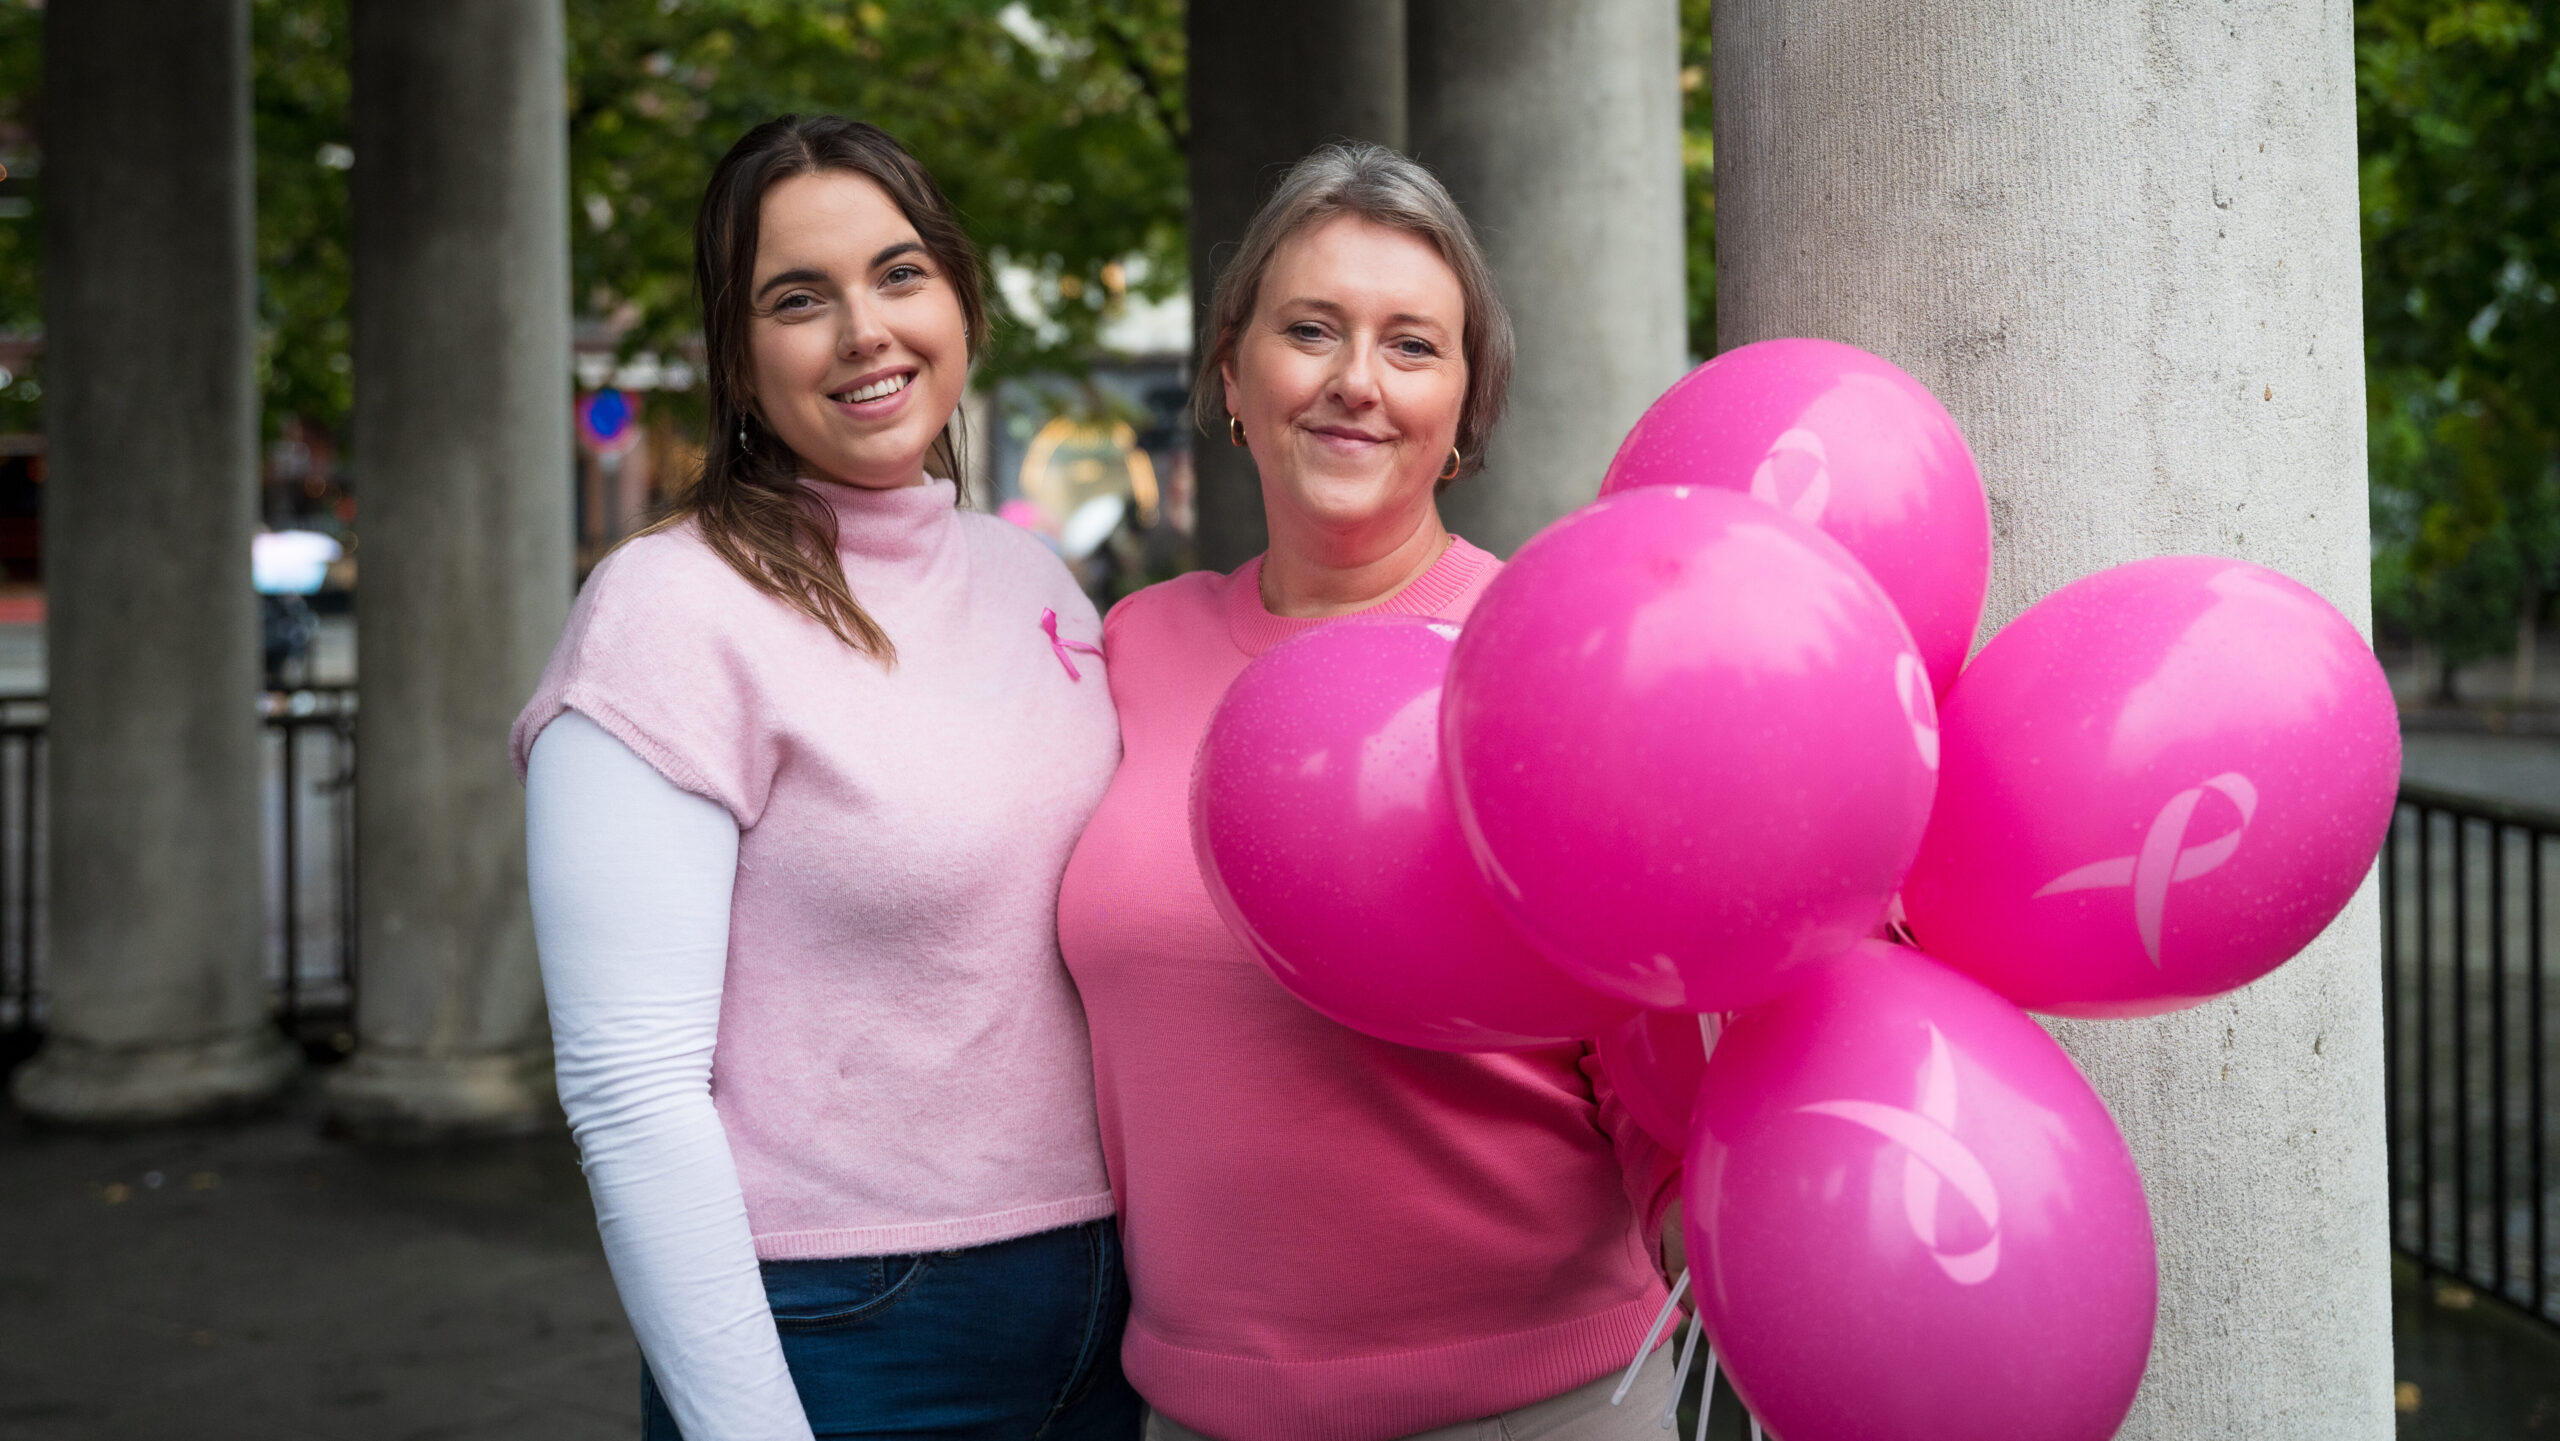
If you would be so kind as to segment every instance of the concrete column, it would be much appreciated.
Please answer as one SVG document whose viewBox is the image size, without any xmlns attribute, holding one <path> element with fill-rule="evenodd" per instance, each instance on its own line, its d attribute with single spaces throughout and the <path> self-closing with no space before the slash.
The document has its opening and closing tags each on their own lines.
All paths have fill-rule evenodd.
<svg viewBox="0 0 2560 1441">
<path fill-rule="evenodd" d="M 358 794 L 359 1052 L 329 1088 L 335 1117 L 358 1133 L 385 1137 L 523 1129 L 551 1116 L 548 1050 L 525 886 L 521 795 L 507 767 L 506 733 L 560 630 L 571 588 L 571 454 L 562 14 L 558 0 L 463 0 L 431 6 L 359 0 L 353 9 L 355 480 L 361 513 L 359 636 L 362 736 Z"/>
<path fill-rule="evenodd" d="M 45 28 L 48 484 L 45 509 L 50 679 L 48 1041 L 13 1080 L 16 1101 L 34 1115 L 71 1123 L 176 1119 L 250 1103 L 271 1094 L 293 1070 L 294 1057 L 267 1019 L 259 809 L 258 642 L 248 543 L 255 526 L 252 209 L 247 0 L 88 0 L 51 9 Z"/>
<path fill-rule="evenodd" d="M 1968 433 L 1989 484 L 1997 553 L 1985 636 L 2061 583 L 2115 563 L 2175 551 L 2245 556 L 2311 584 L 2359 622 L 2369 614 L 2352 19 L 2346 4 L 2229 5 L 2221 0 L 1917 0 L 1901 4 L 1720 0 L 1715 41 L 1721 337 L 1728 345 L 1787 334 L 1832 337 L 1883 353 L 1936 389 Z M 2162 1019 L 2055 1026 L 2115 1110 L 2146 1176 L 2160 1246 L 2163 1292 L 2156 1347 L 2127 1438 L 2388 1438 L 2393 1426 L 2377 914 L 2370 886 L 2326 936 L 2286 968 L 2233 997 Z"/>
<path fill-rule="evenodd" d="M 1415 154 L 1438 172 L 1467 211 L 1491 259 L 1517 330 L 1519 357 L 1507 421 L 1495 433 L 1485 471 L 1447 491 L 1442 510 L 1453 531 L 1505 555 L 1547 523 L 1594 497 L 1614 448 L 1640 414 L 1686 367 L 1678 21 L 1675 0 L 1614 0 L 1607 4 L 1557 4 L 1550 0 L 1408 0 L 1411 133 Z"/>
<path fill-rule="evenodd" d="M 1285 5 L 1262 0 L 1193 0 L 1188 8 L 1190 128 L 1187 146 L 1191 197 L 1190 264 L 1196 315 L 1204 325 L 1214 279 L 1254 213 L 1289 165 L 1326 141 L 1365 140 L 1401 148 L 1405 142 L 1405 8 L 1403 0 L 1301 0 Z M 1248 454 L 1219 434 L 1195 438 L 1198 560 L 1203 566 L 1228 570 L 1264 549 L 1267 539 L 1257 474 Z"/>
</svg>

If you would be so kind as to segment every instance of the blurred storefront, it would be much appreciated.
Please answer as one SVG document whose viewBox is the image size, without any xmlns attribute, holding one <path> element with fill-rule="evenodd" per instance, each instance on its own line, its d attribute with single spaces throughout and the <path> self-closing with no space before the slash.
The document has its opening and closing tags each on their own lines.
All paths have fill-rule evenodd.
<svg viewBox="0 0 2560 1441">
<path fill-rule="evenodd" d="M 996 513 L 1037 533 L 1062 555 L 1099 606 L 1190 568 L 1196 510 L 1187 361 L 1182 355 L 1155 355 L 1103 361 L 1083 377 L 1035 376 L 1001 382 L 991 393 L 988 434 L 971 440 L 986 447 L 987 503 Z"/>
<path fill-rule="evenodd" d="M 583 322 L 574 329 L 575 432 L 574 529 L 578 574 L 582 579 L 614 546 L 646 526 L 692 478 L 702 461 L 697 435 L 703 407 L 698 388 L 701 371 L 699 356 L 642 351 L 622 356 L 618 328 L 606 322 Z"/>
</svg>

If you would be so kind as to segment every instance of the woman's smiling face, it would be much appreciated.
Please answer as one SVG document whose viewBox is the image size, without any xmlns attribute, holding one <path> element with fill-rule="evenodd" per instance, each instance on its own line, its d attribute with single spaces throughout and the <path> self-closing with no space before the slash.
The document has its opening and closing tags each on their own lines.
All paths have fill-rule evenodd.
<svg viewBox="0 0 2560 1441">
<path fill-rule="evenodd" d="M 1428 239 L 1355 216 L 1337 216 L 1282 244 L 1262 279 L 1255 306 L 1222 373 L 1229 413 L 1242 422 L 1276 533 L 1287 516 L 1325 530 L 1346 530 L 1431 501 L 1436 477 L 1448 463 L 1469 379 L 1463 348 L 1464 295 L 1459 280 Z"/>
<path fill-rule="evenodd" d="M 750 340 L 756 410 L 764 425 L 796 455 L 808 476 L 877 489 L 920 483 L 924 458 L 961 399 L 969 365 L 962 307 L 944 272 L 886 189 L 865 175 L 826 170 L 779 181 L 763 196 L 752 282 Z"/>
</svg>

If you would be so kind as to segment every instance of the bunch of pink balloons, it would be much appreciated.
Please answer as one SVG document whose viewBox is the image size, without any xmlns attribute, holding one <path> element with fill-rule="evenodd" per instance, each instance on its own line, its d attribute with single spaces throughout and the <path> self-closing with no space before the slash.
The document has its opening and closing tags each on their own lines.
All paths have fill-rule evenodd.
<svg viewBox="0 0 2560 1441">
<path fill-rule="evenodd" d="M 2152 1232 L 2131 1155 L 2095 1092 L 2023 1008 L 2070 1016 L 2143 1016 L 2242 987 L 2300 951 L 2352 897 L 2388 829 L 2399 762 L 2396 715 L 2379 667 L 2355 627 L 2308 588 L 2248 562 L 2192 556 L 2136 561 L 2069 584 L 2022 613 L 1967 664 L 1989 584 L 1989 508 L 1970 450 L 1947 411 L 1917 381 L 1873 354 L 1822 340 L 1780 340 L 1735 349 L 1675 383 L 1627 436 L 1597 500 L 1534 537 L 1481 595 L 1466 623 L 1372 619 L 1319 627 L 1248 666 L 1213 718 L 1194 781 L 1194 845 L 1221 912 L 1284 986 L 1335 1020 L 1396 1042 L 1466 1051 L 1588 1040 L 1633 1118 L 1686 1159 L 1685 1216 L 1702 1322 L 1739 1394 L 1786 1441 L 1986 1435 L 2055 1441 L 2109 1437 L 2129 1409 L 2149 1348 L 2157 1290 Z"/>
</svg>

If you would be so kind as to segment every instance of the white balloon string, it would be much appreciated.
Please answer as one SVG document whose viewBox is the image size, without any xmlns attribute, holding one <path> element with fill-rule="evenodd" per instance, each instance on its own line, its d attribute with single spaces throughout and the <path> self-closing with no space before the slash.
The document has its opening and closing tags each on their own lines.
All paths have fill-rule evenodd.
<svg viewBox="0 0 2560 1441">
<path fill-rule="evenodd" d="M 1718 1361 L 1713 1345 L 1707 1348 L 1706 1368 L 1697 1423 L 1692 1441 L 1705 1441 L 1718 1373 Z"/>
<path fill-rule="evenodd" d="M 1688 1325 L 1687 1336 L 1681 1347 L 1670 1392 L 1660 1418 L 1659 1429 L 1677 1432 L 1676 1414 L 1678 1402 L 1685 1388 L 1703 1326 L 1693 1317 Z"/>
<path fill-rule="evenodd" d="M 1690 1273 L 1684 1268 L 1612 1396 L 1610 1403 L 1614 1406 L 1623 1403 L 1647 1357 L 1651 1354 L 1689 1285 Z"/>
<path fill-rule="evenodd" d="M 1749 1428 L 1752 1441 L 1762 1441 L 1762 1430 L 1755 1417 L 1750 1417 L 1746 1414 L 1750 1423 Z"/>
</svg>

